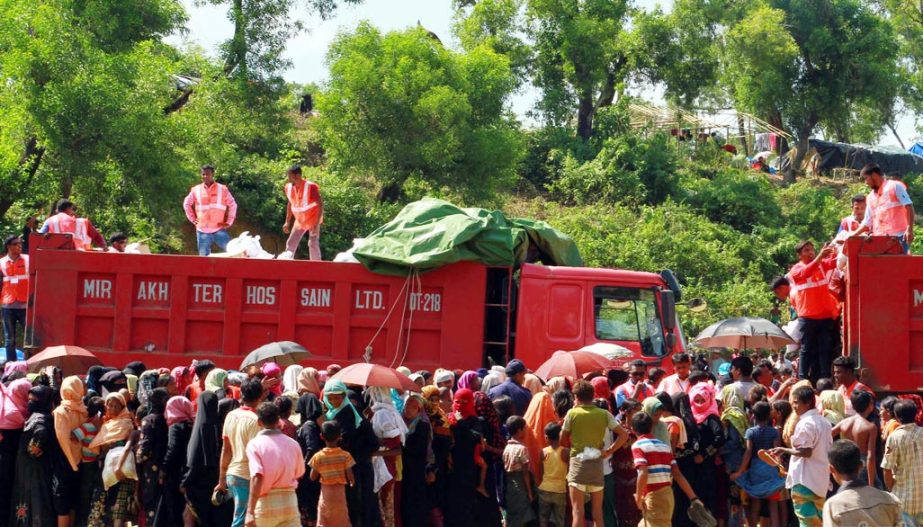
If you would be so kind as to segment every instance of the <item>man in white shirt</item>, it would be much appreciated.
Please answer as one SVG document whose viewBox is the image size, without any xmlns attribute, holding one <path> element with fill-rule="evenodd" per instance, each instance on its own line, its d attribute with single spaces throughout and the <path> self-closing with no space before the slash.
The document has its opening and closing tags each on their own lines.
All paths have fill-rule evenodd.
<svg viewBox="0 0 923 527">
<path fill-rule="evenodd" d="M 672 361 L 675 373 L 663 379 L 657 387 L 656 392 L 665 392 L 672 396 L 678 393 L 687 393 L 691 385 L 689 381 L 689 377 L 691 370 L 691 357 L 686 353 L 677 353 L 672 356 Z"/>
<path fill-rule="evenodd" d="M 786 482 L 786 488 L 790 489 L 795 512 L 801 527 L 822 527 L 823 506 L 829 488 L 830 472 L 828 461 L 828 451 L 832 443 L 832 428 L 830 423 L 816 411 L 814 390 L 809 386 L 801 386 L 792 391 L 790 402 L 799 419 L 791 438 L 792 448 L 781 447 L 773 448 L 770 452 L 777 457 L 786 454 L 791 455 Z"/>
</svg>

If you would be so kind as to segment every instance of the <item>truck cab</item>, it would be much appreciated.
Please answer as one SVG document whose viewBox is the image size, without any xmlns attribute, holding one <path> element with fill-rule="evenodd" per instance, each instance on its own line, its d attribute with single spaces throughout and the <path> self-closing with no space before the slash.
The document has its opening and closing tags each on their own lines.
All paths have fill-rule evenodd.
<svg viewBox="0 0 923 527">
<path fill-rule="evenodd" d="M 515 338 L 515 356 L 529 364 L 540 364 L 558 350 L 574 350 L 596 343 L 609 343 L 624 347 L 649 364 L 669 370 L 670 362 L 663 360 L 673 353 L 684 351 L 685 345 L 675 308 L 679 290 L 671 273 L 658 274 L 632 271 L 575 267 L 557 267 L 526 264 L 521 268 Z"/>
</svg>

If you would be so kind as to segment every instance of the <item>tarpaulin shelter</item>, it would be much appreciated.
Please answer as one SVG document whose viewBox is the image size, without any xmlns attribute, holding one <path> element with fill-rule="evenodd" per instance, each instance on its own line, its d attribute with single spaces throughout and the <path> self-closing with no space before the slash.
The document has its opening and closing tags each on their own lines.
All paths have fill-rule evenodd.
<svg viewBox="0 0 923 527">
<path fill-rule="evenodd" d="M 475 261 L 494 266 L 516 266 L 526 262 L 540 261 L 547 264 L 565 266 L 581 266 L 583 263 L 576 245 L 571 238 L 542 221 L 507 217 L 503 213 L 479 208 L 462 208 L 443 200 L 428 198 L 407 205 L 389 222 L 368 235 L 359 246 L 352 251 L 353 256 L 368 269 L 381 274 L 406 275 L 409 270 L 426 271 L 459 261 Z"/>
<path fill-rule="evenodd" d="M 916 142 L 907 150 L 911 153 L 919 156 L 923 156 L 923 143 L 919 142 Z"/>
<path fill-rule="evenodd" d="M 815 173 L 824 173 L 841 168 L 860 170 L 868 163 L 877 163 L 887 175 L 900 176 L 917 173 L 923 173 L 923 157 L 896 147 L 859 145 L 810 139 L 809 144 L 809 153 L 813 151 L 811 165 Z"/>
</svg>

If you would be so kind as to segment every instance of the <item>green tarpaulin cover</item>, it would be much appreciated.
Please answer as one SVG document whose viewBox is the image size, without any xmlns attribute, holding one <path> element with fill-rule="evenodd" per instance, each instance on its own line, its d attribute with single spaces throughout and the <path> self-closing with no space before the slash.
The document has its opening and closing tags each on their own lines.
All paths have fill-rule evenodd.
<svg viewBox="0 0 923 527">
<path fill-rule="evenodd" d="M 474 261 L 497 266 L 515 266 L 525 262 L 540 261 L 547 264 L 565 266 L 581 266 L 583 262 L 572 239 L 542 221 L 506 217 L 502 212 L 476 208 L 461 208 L 442 200 L 427 198 L 407 205 L 393 220 L 371 233 L 360 247 L 353 251 L 353 256 L 368 269 L 376 273 L 405 276 L 411 268 L 426 271 L 459 261 Z"/>
</svg>

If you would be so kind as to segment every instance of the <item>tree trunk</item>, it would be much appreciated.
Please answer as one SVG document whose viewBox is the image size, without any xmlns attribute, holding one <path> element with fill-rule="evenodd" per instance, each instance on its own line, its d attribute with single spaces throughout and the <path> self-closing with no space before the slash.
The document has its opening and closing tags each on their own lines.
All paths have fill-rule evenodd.
<svg viewBox="0 0 923 527">
<path fill-rule="evenodd" d="M 403 194 L 401 182 L 392 182 L 384 185 L 378 192 L 377 199 L 379 203 L 395 203 L 399 201 Z"/>
<path fill-rule="evenodd" d="M 593 100 L 592 93 L 585 92 L 579 99 L 577 127 L 577 136 L 587 142 L 592 135 L 593 120 L 596 108 Z"/>
<path fill-rule="evenodd" d="M 0 195 L 0 218 L 4 218 L 10 207 L 18 201 L 23 190 L 29 188 L 40 165 L 45 153 L 45 148 L 38 146 L 37 137 L 29 137 L 25 142 L 23 152 L 16 167 L 9 176 L 10 181 L 14 181 L 15 188 L 8 192 L 5 192 Z M 23 173 L 26 177 L 24 182 L 20 185 L 15 185 Z"/>
<path fill-rule="evenodd" d="M 892 133 L 900 145 L 901 149 L 906 150 L 905 144 L 903 142 L 901 138 L 897 132 L 892 122 L 888 121 L 886 125 Z"/>
<path fill-rule="evenodd" d="M 242 0 L 233 0 L 232 9 L 232 16 L 235 24 L 234 33 L 224 70 L 226 75 L 230 75 L 237 67 L 242 76 L 246 77 L 247 73 L 247 66 L 246 62 L 247 48 L 246 28 L 247 22 Z"/>
<path fill-rule="evenodd" d="M 737 116 L 738 132 L 740 136 L 740 141 L 742 150 L 744 155 L 749 157 L 750 153 L 748 143 L 744 120 L 742 116 L 738 112 Z"/>
<path fill-rule="evenodd" d="M 798 174 L 801 170 L 801 166 L 806 156 L 809 145 L 810 133 L 810 129 L 806 130 L 802 129 L 799 133 L 797 148 L 797 150 L 793 160 L 788 169 L 784 174 L 784 182 L 787 184 L 795 183 Z"/>
</svg>

